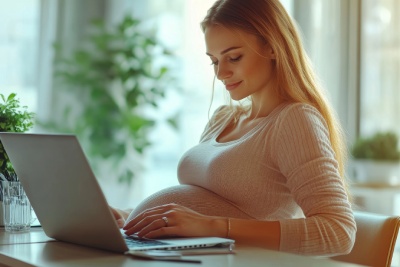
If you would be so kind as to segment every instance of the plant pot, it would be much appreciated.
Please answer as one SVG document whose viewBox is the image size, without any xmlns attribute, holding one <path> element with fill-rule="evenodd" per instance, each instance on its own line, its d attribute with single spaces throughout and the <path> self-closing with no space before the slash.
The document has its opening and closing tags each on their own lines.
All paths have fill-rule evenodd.
<svg viewBox="0 0 400 267">
<path fill-rule="evenodd" d="M 356 160 L 353 162 L 354 172 L 354 178 L 357 183 L 373 185 L 378 186 L 400 186 L 400 162 L 381 161 L 367 160 Z"/>
</svg>

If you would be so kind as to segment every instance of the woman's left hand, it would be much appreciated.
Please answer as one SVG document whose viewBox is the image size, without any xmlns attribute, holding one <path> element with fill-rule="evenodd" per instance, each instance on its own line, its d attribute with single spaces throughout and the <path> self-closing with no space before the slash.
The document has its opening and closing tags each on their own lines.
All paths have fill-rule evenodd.
<svg viewBox="0 0 400 267">
<path fill-rule="evenodd" d="M 181 236 L 179 237 L 208 236 L 217 236 L 224 237 L 226 234 L 227 220 L 226 218 L 206 216 L 196 212 L 188 208 L 175 204 L 168 204 L 166 205 L 158 206 L 144 211 L 128 222 L 126 224 L 123 228 L 126 235 L 131 235 L 135 233 L 140 237 L 149 238 L 170 237 Z"/>
</svg>

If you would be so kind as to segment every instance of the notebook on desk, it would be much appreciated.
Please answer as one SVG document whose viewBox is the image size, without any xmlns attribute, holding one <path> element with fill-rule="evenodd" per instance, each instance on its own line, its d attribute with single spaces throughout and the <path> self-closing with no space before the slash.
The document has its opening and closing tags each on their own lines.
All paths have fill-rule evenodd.
<svg viewBox="0 0 400 267">
<path fill-rule="evenodd" d="M 150 240 L 136 240 L 132 237 L 125 236 L 118 227 L 101 189 L 76 136 L 72 135 L 15 133 L 0 133 L 0 139 L 21 182 L 46 235 L 57 240 L 117 252 L 121 252 L 160 249 L 180 249 L 200 247 L 227 246 L 234 243 L 234 240 L 214 237 L 196 238 L 181 238 Z M 128 245 L 127 240 L 131 243 L 137 243 Z"/>
</svg>

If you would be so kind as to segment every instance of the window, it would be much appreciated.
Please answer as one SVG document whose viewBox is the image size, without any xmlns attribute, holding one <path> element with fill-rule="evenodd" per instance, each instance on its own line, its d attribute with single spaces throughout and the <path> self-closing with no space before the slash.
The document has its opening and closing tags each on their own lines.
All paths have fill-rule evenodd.
<svg viewBox="0 0 400 267">
<path fill-rule="evenodd" d="M 400 1 L 396 0 L 362 0 L 361 52 L 360 101 L 361 105 L 360 116 L 360 135 L 371 135 L 380 130 L 388 130 L 395 131 L 400 136 L 400 59 Z"/>
<path fill-rule="evenodd" d="M 39 30 L 39 0 L 21 0 L 19 1 L 8 1 L 0 3 L 0 89 L 0 93 L 8 96 L 11 92 L 16 93 L 22 104 L 28 106 L 29 111 L 35 112 L 37 108 L 37 90 L 36 86 L 37 68 L 38 28 Z"/>
</svg>

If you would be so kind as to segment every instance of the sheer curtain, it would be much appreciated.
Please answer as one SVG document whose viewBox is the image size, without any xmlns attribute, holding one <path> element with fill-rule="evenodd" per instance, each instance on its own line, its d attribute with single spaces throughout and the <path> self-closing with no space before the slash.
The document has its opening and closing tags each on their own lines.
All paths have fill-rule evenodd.
<svg viewBox="0 0 400 267">
<path fill-rule="evenodd" d="M 104 17 L 105 10 L 105 4 L 104 0 L 87 0 L 83 1 L 69 0 L 40 0 L 40 26 L 37 75 L 38 79 L 37 84 L 38 105 L 37 114 L 39 120 L 45 121 L 51 117 L 56 118 L 59 116 L 60 108 L 65 100 L 58 90 L 54 90 L 53 77 L 53 62 L 54 50 L 53 46 L 55 42 L 60 43 L 67 52 L 72 51 L 80 45 L 80 40 L 86 35 L 87 27 L 93 18 Z"/>
</svg>

